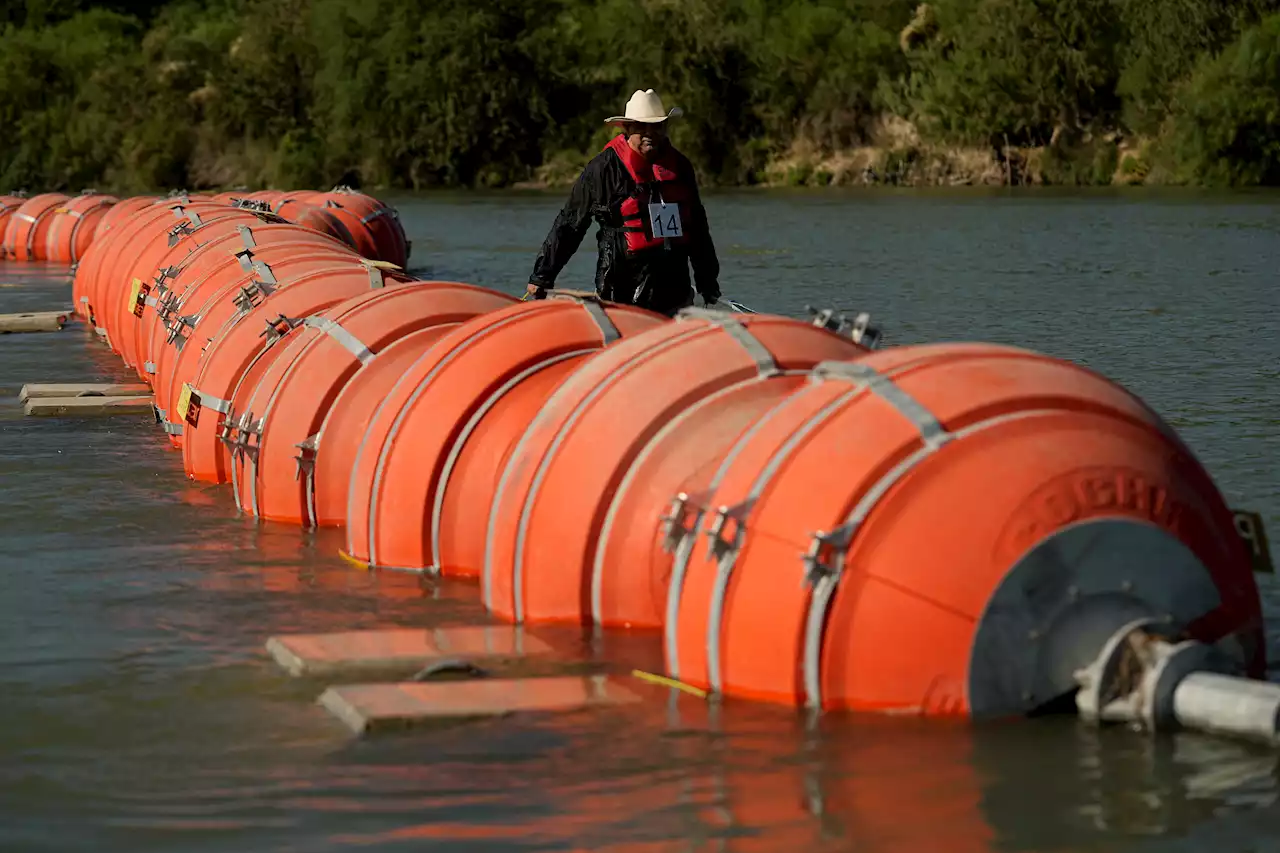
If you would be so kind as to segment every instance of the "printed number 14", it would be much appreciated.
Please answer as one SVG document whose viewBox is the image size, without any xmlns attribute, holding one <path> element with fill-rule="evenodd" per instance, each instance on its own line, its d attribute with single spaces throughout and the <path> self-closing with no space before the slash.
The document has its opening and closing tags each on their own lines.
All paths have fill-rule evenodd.
<svg viewBox="0 0 1280 853">
<path fill-rule="evenodd" d="M 648 204 L 650 218 L 654 237 L 667 239 L 680 237 L 684 235 L 678 205 L 660 202 Z"/>
</svg>

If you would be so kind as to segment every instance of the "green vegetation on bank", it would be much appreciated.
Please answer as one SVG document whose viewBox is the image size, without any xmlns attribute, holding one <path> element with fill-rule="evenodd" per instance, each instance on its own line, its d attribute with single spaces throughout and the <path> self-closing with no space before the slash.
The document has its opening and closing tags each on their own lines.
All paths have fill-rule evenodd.
<svg viewBox="0 0 1280 853">
<path fill-rule="evenodd" d="M 1065 183 L 1280 184 L 1280 0 L 879 0 L 149 0 L 0 0 L 0 191 L 21 186 L 129 191 L 181 187 L 362 185 L 368 187 L 492 186 L 565 182 L 609 138 L 602 117 L 616 113 L 634 88 L 652 86 L 687 111 L 672 132 L 709 183 Z"/>
</svg>

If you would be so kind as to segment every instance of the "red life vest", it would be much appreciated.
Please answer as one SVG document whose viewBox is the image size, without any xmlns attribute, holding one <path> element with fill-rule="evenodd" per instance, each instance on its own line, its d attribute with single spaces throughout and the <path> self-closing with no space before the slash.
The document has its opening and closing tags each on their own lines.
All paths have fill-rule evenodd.
<svg viewBox="0 0 1280 853">
<path fill-rule="evenodd" d="M 629 146 L 624 135 L 618 135 L 605 147 L 613 150 L 637 185 L 637 192 L 623 201 L 620 209 L 627 254 L 663 247 L 668 241 L 678 245 L 686 243 L 691 222 L 688 202 L 692 194 L 678 172 L 675 151 L 669 147 L 663 156 L 653 161 L 647 160 Z M 649 204 L 659 202 L 677 205 L 681 226 L 681 236 L 673 238 L 654 236 L 654 229 L 649 213 Z"/>
</svg>

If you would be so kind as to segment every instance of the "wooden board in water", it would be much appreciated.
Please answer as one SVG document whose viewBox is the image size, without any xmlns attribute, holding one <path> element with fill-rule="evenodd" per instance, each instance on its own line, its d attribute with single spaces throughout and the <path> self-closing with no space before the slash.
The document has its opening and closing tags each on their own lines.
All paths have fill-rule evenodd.
<svg viewBox="0 0 1280 853">
<path fill-rule="evenodd" d="M 426 683 L 364 684 L 329 687 L 318 702 L 357 734 L 407 727 L 422 722 L 500 716 L 516 713 L 553 713 L 639 702 L 642 697 L 607 676 L 514 679 L 485 679 Z"/>
<path fill-rule="evenodd" d="M 151 388 L 144 383 L 28 383 L 22 387 L 19 396 L 21 402 L 31 399 L 46 398 L 73 398 L 90 396 L 109 397 L 135 397 L 151 395 Z"/>
<path fill-rule="evenodd" d="M 148 414 L 153 412 L 151 396 L 118 397 L 88 396 L 84 397 L 43 398 L 28 399 L 24 405 L 24 413 L 28 416 L 51 417 L 94 417 Z"/>
<path fill-rule="evenodd" d="M 34 312 L 0 315 L 0 334 L 17 333 L 46 332 L 58 331 L 65 325 L 72 314 L 68 310 L 59 312 Z"/>
<path fill-rule="evenodd" d="M 461 658 L 471 661 L 518 658 L 548 654 L 552 649 L 547 643 L 526 633 L 519 626 L 465 626 L 447 628 L 370 630 L 321 634 L 285 635 L 269 638 L 266 647 L 278 664 L 289 673 L 296 676 L 356 670 L 420 669 L 447 659 Z"/>
</svg>

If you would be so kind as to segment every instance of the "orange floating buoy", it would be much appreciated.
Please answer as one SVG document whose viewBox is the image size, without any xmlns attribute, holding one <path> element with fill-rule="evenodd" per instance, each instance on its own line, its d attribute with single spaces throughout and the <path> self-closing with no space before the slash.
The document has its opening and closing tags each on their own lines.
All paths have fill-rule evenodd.
<svg viewBox="0 0 1280 853">
<path fill-rule="evenodd" d="M 145 299 L 162 269 L 170 269 L 177 260 L 196 250 L 204 243 L 225 234 L 236 226 L 262 222 L 260 215 L 208 202 L 198 202 L 186 207 L 177 222 L 166 229 L 162 222 L 133 235 L 133 254 L 122 258 L 114 267 L 113 278 L 104 283 L 102 290 L 104 308 L 98 315 L 108 333 L 109 344 L 128 366 L 135 366 L 138 320 L 136 309 L 139 298 Z M 196 205 L 206 209 L 196 210 Z"/>
<path fill-rule="evenodd" d="M 0 253 L 18 261 L 30 261 L 45 260 L 46 238 L 55 210 L 68 200 L 68 196 L 61 193 L 45 193 L 27 199 L 9 215 L 0 247 Z"/>
<path fill-rule="evenodd" d="M 524 302 L 477 318 L 452 331 L 409 367 L 373 415 L 357 449 L 319 455 L 315 466 L 317 514 L 323 524 L 347 514 L 347 555 L 373 565 L 421 571 L 432 565 L 444 575 L 477 575 L 483 560 L 483 536 L 486 513 L 476 509 L 488 506 L 502 459 L 557 383 L 584 359 L 617 340 L 669 322 L 658 314 L 561 291 L 544 301 Z"/>
<path fill-rule="evenodd" d="M 364 366 L 373 363 L 385 347 L 408 334 L 430 328 L 440 335 L 462 322 L 513 303 L 515 298 L 486 288 L 454 282 L 423 281 L 361 293 L 307 319 L 280 344 L 282 352 L 263 373 L 254 388 L 243 384 L 232 397 L 233 427 L 227 431 L 227 441 L 233 452 L 233 481 L 239 507 L 266 520 L 312 526 L 310 462 L 323 446 L 322 422 L 340 391 Z"/>
<path fill-rule="evenodd" d="M 673 563 L 672 551 L 682 540 L 677 533 L 685 526 L 691 496 L 700 496 L 714 485 L 716 472 L 736 438 L 782 403 L 807 380 L 801 371 L 762 372 L 701 398 L 662 425 L 635 458 L 611 496 L 606 496 L 606 510 L 593 548 L 585 555 L 590 568 L 584 581 L 590 590 L 590 622 L 606 627 L 659 628 L 669 619 L 667 590 Z"/>
<path fill-rule="evenodd" d="M 409 252 L 408 243 L 396 209 L 371 196 L 344 188 L 338 188 L 331 192 L 322 194 L 325 208 L 341 218 L 358 242 L 361 237 L 351 219 L 359 222 L 372 238 L 375 244 L 376 258 L 390 262 L 402 267 L 407 263 Z M 313 199 L 312 204 L 319 204 L 319 199 Z"/>
<path fill-rule="evenodd" d="M 120 355 L 126 366 L 138 367 L 143 360 L 138 357 L 141 340 L 138 309 L 140 301 L 145 315 L 145 300 L 183 260 L 199 250 L 205 244 L 236 232 L 238 226 L 248 227 L 279 219 L 271 216 L 227 207 L 218 207 L 214 212 L 201 215 L 192 209 L 166 233 L 142 234 L 135 238 L 136 256 L 123 266 L 119 290 L 121 298 L 116 300 L 113 294 L 106 297 L 106 325 L 115 351 Z"/>
<path fill-rule="evenodd" d="M 109 232 L 121 222 L 126 220 L 143 209 L 154 206 L 162 201 L 158 196 L 133 196 L 119 201 L 110 207 L 98 223 L 95 233 L 95 241 Z"/>
<path fill-rule="evenodd" d="M 158 203 L 158 199 L 151 197 L 136 197 L 125 199 L 110 207 L 97 224 L 92 242 L 75 266 L 73 280 L 73 307 L 76 313 L 86 320 L 90 320 L 90 283 L 96 280 L 100 268 L 112 245 L 112 239 L 108 236 L 118 224 L 127 221 L 145 209 Z"/>
<path fill-rule="evenodd" d="M 312 190 L 295 190 L 282 193 L 274 203 L 273 212 L 280 213 L 281 206 L 288 202 L 295 201 L 310 205 L 316 205 L 323 204 L 324 198 L 324 193 Z"/>
<path fill-rule="evenodd" d="M 163 326 L 159 356 L 155 360 L 154 403 L 162 424 L 175 446 L 182 444 L 184 418 L 170 415 L 170 411 L 181 395 L 184 383 L 194 381 L 210 348 L 265 300 L 283 288 L 319 272 L 334 270 L 347 271 L 354 257 L 347 248 L 336 245 L 322 235 L 288 224 L 299 239 L 286 239 L 259 247 L 251 258 L 228 251 L 228 263 L 217 266 L 183 293 L 180 305 L 162 306 Z M 194 339 L 200 346 L 187 346 Z M 260 347 L 262 342 L 259 338 L 254 345 Z"/>
<path fill-rule="evenodd" d="M 96 228 L 111 207 L 120 200 L 112 196 L 96 194 L 85 194 L 70 200 L 61 207 L 55 208 L 46 237 L 44 257 L 50 261 L 69 264 L 78 261 L 93 241 Z"/>
<path fill-rule="evenodd" d="M 615 584 L 609 568 L 593 579 L 596 552 L 602 538 L 612 537 L 609 505 L 638 457 L 664 426 L 701 400 L 740 383 L 776 374 L 804 370 L 827 359 L 854 357 L 867 351 L 849 338 L 803 321 L 765 315 L 739 315 L 693 308 L 678 315 L 677 320 L 618 343 L 584 365 L 554 391 L 512 451 L 494 493 L 485 539 L 484 592 L 486 606 L 499 617 L 519 622 L 586 622 L 605 614 L 603 605 L 592 604 L 602 588 Z M 659 627 L 662 613 L 649 596 L 629 603 L 612 594 L 609 618 L 639 627 Z M 652 586 L 650 578 L 618 580 L 633 589 Z M 657 499 L 657 512 L 670 503 L 671 494 Z M 643 524 L 643 519 L 619 519 L 618 525 Z"/>
<path fill-rule="evenodd" d="M 349 249 L 330 237 L 290 223 L 262 222 L 258 224 L 235 224 L 232 230 L 214 238 L 172 264 L 162 259 L 154 281 L 146 285 L 141 307 L 135 304 L 134 313 L 141 311 L 138 328 L 139 376 L 167 392 L 167 372 L 161 368 L 172 348 L 167 346 L 168 324 L 190 313 L 193 320 L 199 317 L 206 303 L 202 300 L 218 293 L 238 295 L 240 286 L 247 283 L 254 273 L 254 260 L 264 260 L 262 252 L 265 248 L 290 246 L 296 253 L 312 249 L 346 257 Z M 275 257 L 285 257 L 287 253 L 282 248 L 273 250 Z M 230 278 L 216 278 L 222 273 Z M 152 381 L 159 375 L 161 382 Z"/>
<path fill-rule="evenodd" d="M 312 484 L 308 490 L 310 523 L 317 527 L 338 527 L 346 523 L 346 508 L 351 476 L 357 454 L 373 417 L 401 379 L 423 355 L 442 338 L 437 328 L 426 328 L 400 338 L 383 349 L 374 360 L 365 365 L 345 384 L 329 409 L 319 431 L 323 439 L 323 453 L 313 451 L 308 472 Z"/>
<path fill-rule="evenodd" d="M 1227 509 L 1206 473 L 1172 431 L 1133 395 L 1084 368 L 1023 350 L 989 345 L 955 344 L 895 348 L 854 361 L 819 364 L 808 383 L 735 443 L 712 491 L 700 504 L 702 519 L 671 578 L 675 617 L 664 626 L 670 676 L 731 696 L 819 708 L 980 717 L 1023 714 L 1075 690 L 1074 671 L 1092 660 L 1112 631 L 1138 617 L 1155 616 L 1186 627 L 1191 637 L 1211 643 L 1229 635 L 1256 676 L 1264 666 L 1260 606 L 1247 555 Z"/>
<path fill-rule="evenodd" d="M 14 212 L 26 201 L 26 197 L 0 195 L 0 258 L 4 257 L 5 253 L 3 249 L 3 239 L 7 226 L 8 221 Z"/>
<path fill-rule="evenodd" d="M 230 401 L 241 380 L 251 386 L 281 350 L 274 345 L 307 317 L 360 292 L 413 280 L 403 274 L 385 271 L 353 258 L 349 261 L 321 260 L 310 262 L 306 271 L 277 273 L 275 279 L 282 284 L 246 312 L 228 319 L 202 352 L 193 351 L 199 362 L 183 364 L 186 347 L 173 376 L 174 388 L 183 387 L 167 417 L 172 429 L 181 423 L 184 468 L 189 478 L 209 482 L 226 482 L 229 475 L 229 450 L 223 445 L 224 425 L 239 415 L 230 410 Z"/>
<path fill-rule="evenodd" d="M 287 194 L 286 192 L 277 190 L 261 190 L 239 195 L 239 199 L 244 200 L 262 202 L 273 207 L 283 199 Z"/>
<path fill-rule="evenodd" d="M 157 205 L 145 208 L 113 229 L 104 242 L 101 254 L 96 253 L 81 266 L 88 278 L 85 289 L 88 313 L 98 335 L 111 345 L 110 335 L 115 331 L 110 327 L 129 292 L 132 283 L 123 275 L 138 257 L 140 247 L 155 241 L 165 242 L 170 231 L 177 233 L 192 227 L 192 216 L 216 216 L 230 212 L 229 208 L 208 202 L 192 202 Z"/>
<path fill-rule="evenodd" d="M 337 216 L 323 208 L 303 201 L 297 198 L 286 198 L 275 206 L 276 213 L 290 222 L 333 237 L 356 251 L 361 248 L 349 229 Z"/>
</svg>

